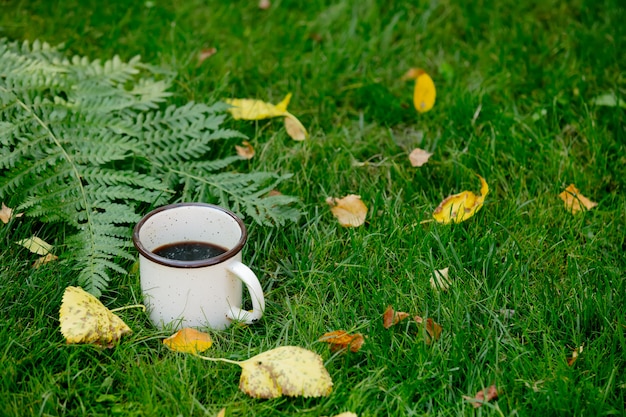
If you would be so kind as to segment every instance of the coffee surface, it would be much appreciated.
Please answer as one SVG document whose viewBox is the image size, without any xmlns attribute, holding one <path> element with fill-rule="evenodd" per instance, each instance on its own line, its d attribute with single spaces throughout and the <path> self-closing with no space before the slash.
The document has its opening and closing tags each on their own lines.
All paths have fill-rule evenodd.
<svg viewBox="0 0 626 417">
<path fill-rule="evenodd" d="M 162 257 L 173 260 L 186 261 L 194 261 L 210 259 L 225 253 L 227 249 L 207 242 L 189 241 L 168 244 L 161 246 L 152 251 L 155 254 Z"/>
</svg>

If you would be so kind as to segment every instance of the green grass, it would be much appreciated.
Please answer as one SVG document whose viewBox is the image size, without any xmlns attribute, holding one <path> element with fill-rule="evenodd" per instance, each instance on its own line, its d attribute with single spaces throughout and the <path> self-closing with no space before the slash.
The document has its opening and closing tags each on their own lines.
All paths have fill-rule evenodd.
<svg viewBox="0 0 626 417">
<path fill-rule="evenodd" d="M 58 329 L 58 312 L 63 289 L 76 281 L 70 272 L 71 253 L 61 253 L 61 261 L 32 270 L 33 256 L 13 243 L 36 232 L 62 249 L 65 230 L 22 218 L 0 228 L 0 415 L 212 416 L 225 406 L 229 416 L 333 415 L 350 410 L 361 416 L 466 415 L 623 415 L 626 411 L 626 257 L 626 138 L 624 109 L 591 105 L 594 97 L 612 91 L 626 97 L 624 8 L 618 1 L 486 1 L 476 2 L 274 1 L 269 11 L 258 10 L 256 1 L 57 2 L 0 0 L 0 37 L 65 43 L 68 53 L 106 59 L 118 53 L 124 60 L 139 54 L 147 62 L 178 73 L 175 100 L 211 102 L 224 97 L 251 97 L 277 102 L 293 91 L 290 109 L 310 129 L 310 140 L 300 143 L 288 139 L 279 120 L 229 123 L 248 135 L 258 154 L 238 168 L 295 173 L 282 192 L 302 198 L 304 215 L 301 222 L 277 230 L 248 223 L 251 235 L 244 257 L 262 279 L 268 307 L 260 324 L 214 332 L 213 356 L 241 359 L 289 343 L 320 352 L 335 383 L 331 396 L 318 399 L 286 398 L 267 401 L 253 400 L 238 390 L 239 369 L 231 365 L 204 361 L 168 351 L 144 314 L 131 310 L 119 313 L 134 331 L 112 350 L 66 345 Z M 492 189 L 481 212 L 460 225 L 420 224 L 447 194 L 480 188 L 474 172 L 484 176 Z M 359 193 L 369 209 L 367 224 L 357 229 L 340 228 L 324 203 L 325 197 Z M 439 92 L 434 110 L 419 116 L 410 106 L 413 85 L 399 80 L 406 70 L 417 65 L 432 75 Z M 428 346 L 420 329 L 405 322 L 386 331 L 381 318 L 386 306 L 435 319 L 443 328 L 441 339 Z M 317 338 L 337 328 L 364 333 L 368 339 L 359 353 L 333 355 Z M 101 300 L 111 308 L 142 301 L 137 275 L 117 276 Z M 576 217 L 566 212 L 558 195 L 571 182 L 599 206 Z M 501 398 L 477 410 L 462 398 L 494 383 Z M 428 283 L 433 270 L 449 267 L 455 284 L 446 294 L 433 291 Z M 428 165 L 412 169 L 406 155 L 416 146 L 435 152 Z M 218 53 L 198 66 L 196 55 L 204 47 L 217 47 Z M 566 359 L 581 344 L 585 351 L 572 367 Z M 507 319 L 497 311 L 514 308 L 514 316 Z"/>
</svg>

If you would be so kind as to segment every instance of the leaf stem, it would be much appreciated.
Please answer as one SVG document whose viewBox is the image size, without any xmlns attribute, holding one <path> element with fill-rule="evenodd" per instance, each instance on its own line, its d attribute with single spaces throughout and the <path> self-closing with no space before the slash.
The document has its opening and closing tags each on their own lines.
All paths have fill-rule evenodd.
<svg viewBox="0 0 626 417">
<path fill-rule="evenodd" d="M 204 356 L 197 354 L 192 354 L 195 356 L 201 359 L 208 361 L 219 362 L 223 362 L 227 363 L 234 364 L 241 366 L 241 362 L 240 361 L 236 361 L 223 358 L 213 358 Z"/>
<path fill-rule="evenodd" d="M 131 305 L 125 306 L 110 310 L 112 312 L 116 312 L 132 308 L 141 308 L 145 313 L 146 309 L 145 305 L 141 304 L 134 304 L 136 305 Z"/>
</svg>

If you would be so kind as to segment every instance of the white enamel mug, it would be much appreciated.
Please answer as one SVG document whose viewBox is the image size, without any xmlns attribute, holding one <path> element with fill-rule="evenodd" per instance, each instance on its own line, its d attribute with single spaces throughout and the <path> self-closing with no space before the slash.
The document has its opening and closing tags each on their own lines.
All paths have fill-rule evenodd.
<svg viewBox="0 0 626 417">
<path fill-rule="evenodd" d="M 241 252 L 247 240 L 247 231 L 241 219 L 231 212 L 219 206 L 201 203 L 179 203 L 165 206 L 155 209 L 142 218 L 134 228 L 133 241 L 140 255 L 139 264 L 141 287 L 152 323 L 159 328 L 208 327 L 217 330 L 225 329 L 235 320 L 250 324 L 260 319 L 265 307 L 264 295 L 258 279 L 248 266 L 242 263 Z M 223 248 L 225 252 L 214 257 L 191 261 L 171 259 L 157 255 L 153 251 L 160 248 L 181 242 L 203 242 Z M 252 303 L 252 311 L 242 310 L 242 283 L 247 287 Z"/>
</svg>

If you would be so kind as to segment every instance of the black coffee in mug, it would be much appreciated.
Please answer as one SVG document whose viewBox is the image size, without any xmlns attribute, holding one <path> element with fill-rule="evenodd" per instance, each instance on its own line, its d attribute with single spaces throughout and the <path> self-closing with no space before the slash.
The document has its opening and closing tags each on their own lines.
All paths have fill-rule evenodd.
<svg viewBox="0 0 626 417">
<path fill-rule="evenodd" d="M 171 243 L 159 247 L 152 251 L 156 255 L 169 259 L 183 261 L 195 261 L 213 258 L 227 252 L 227 249 L 207 242 L 191 241 L 184 241 L 182 242 Z"/>
</svg>

